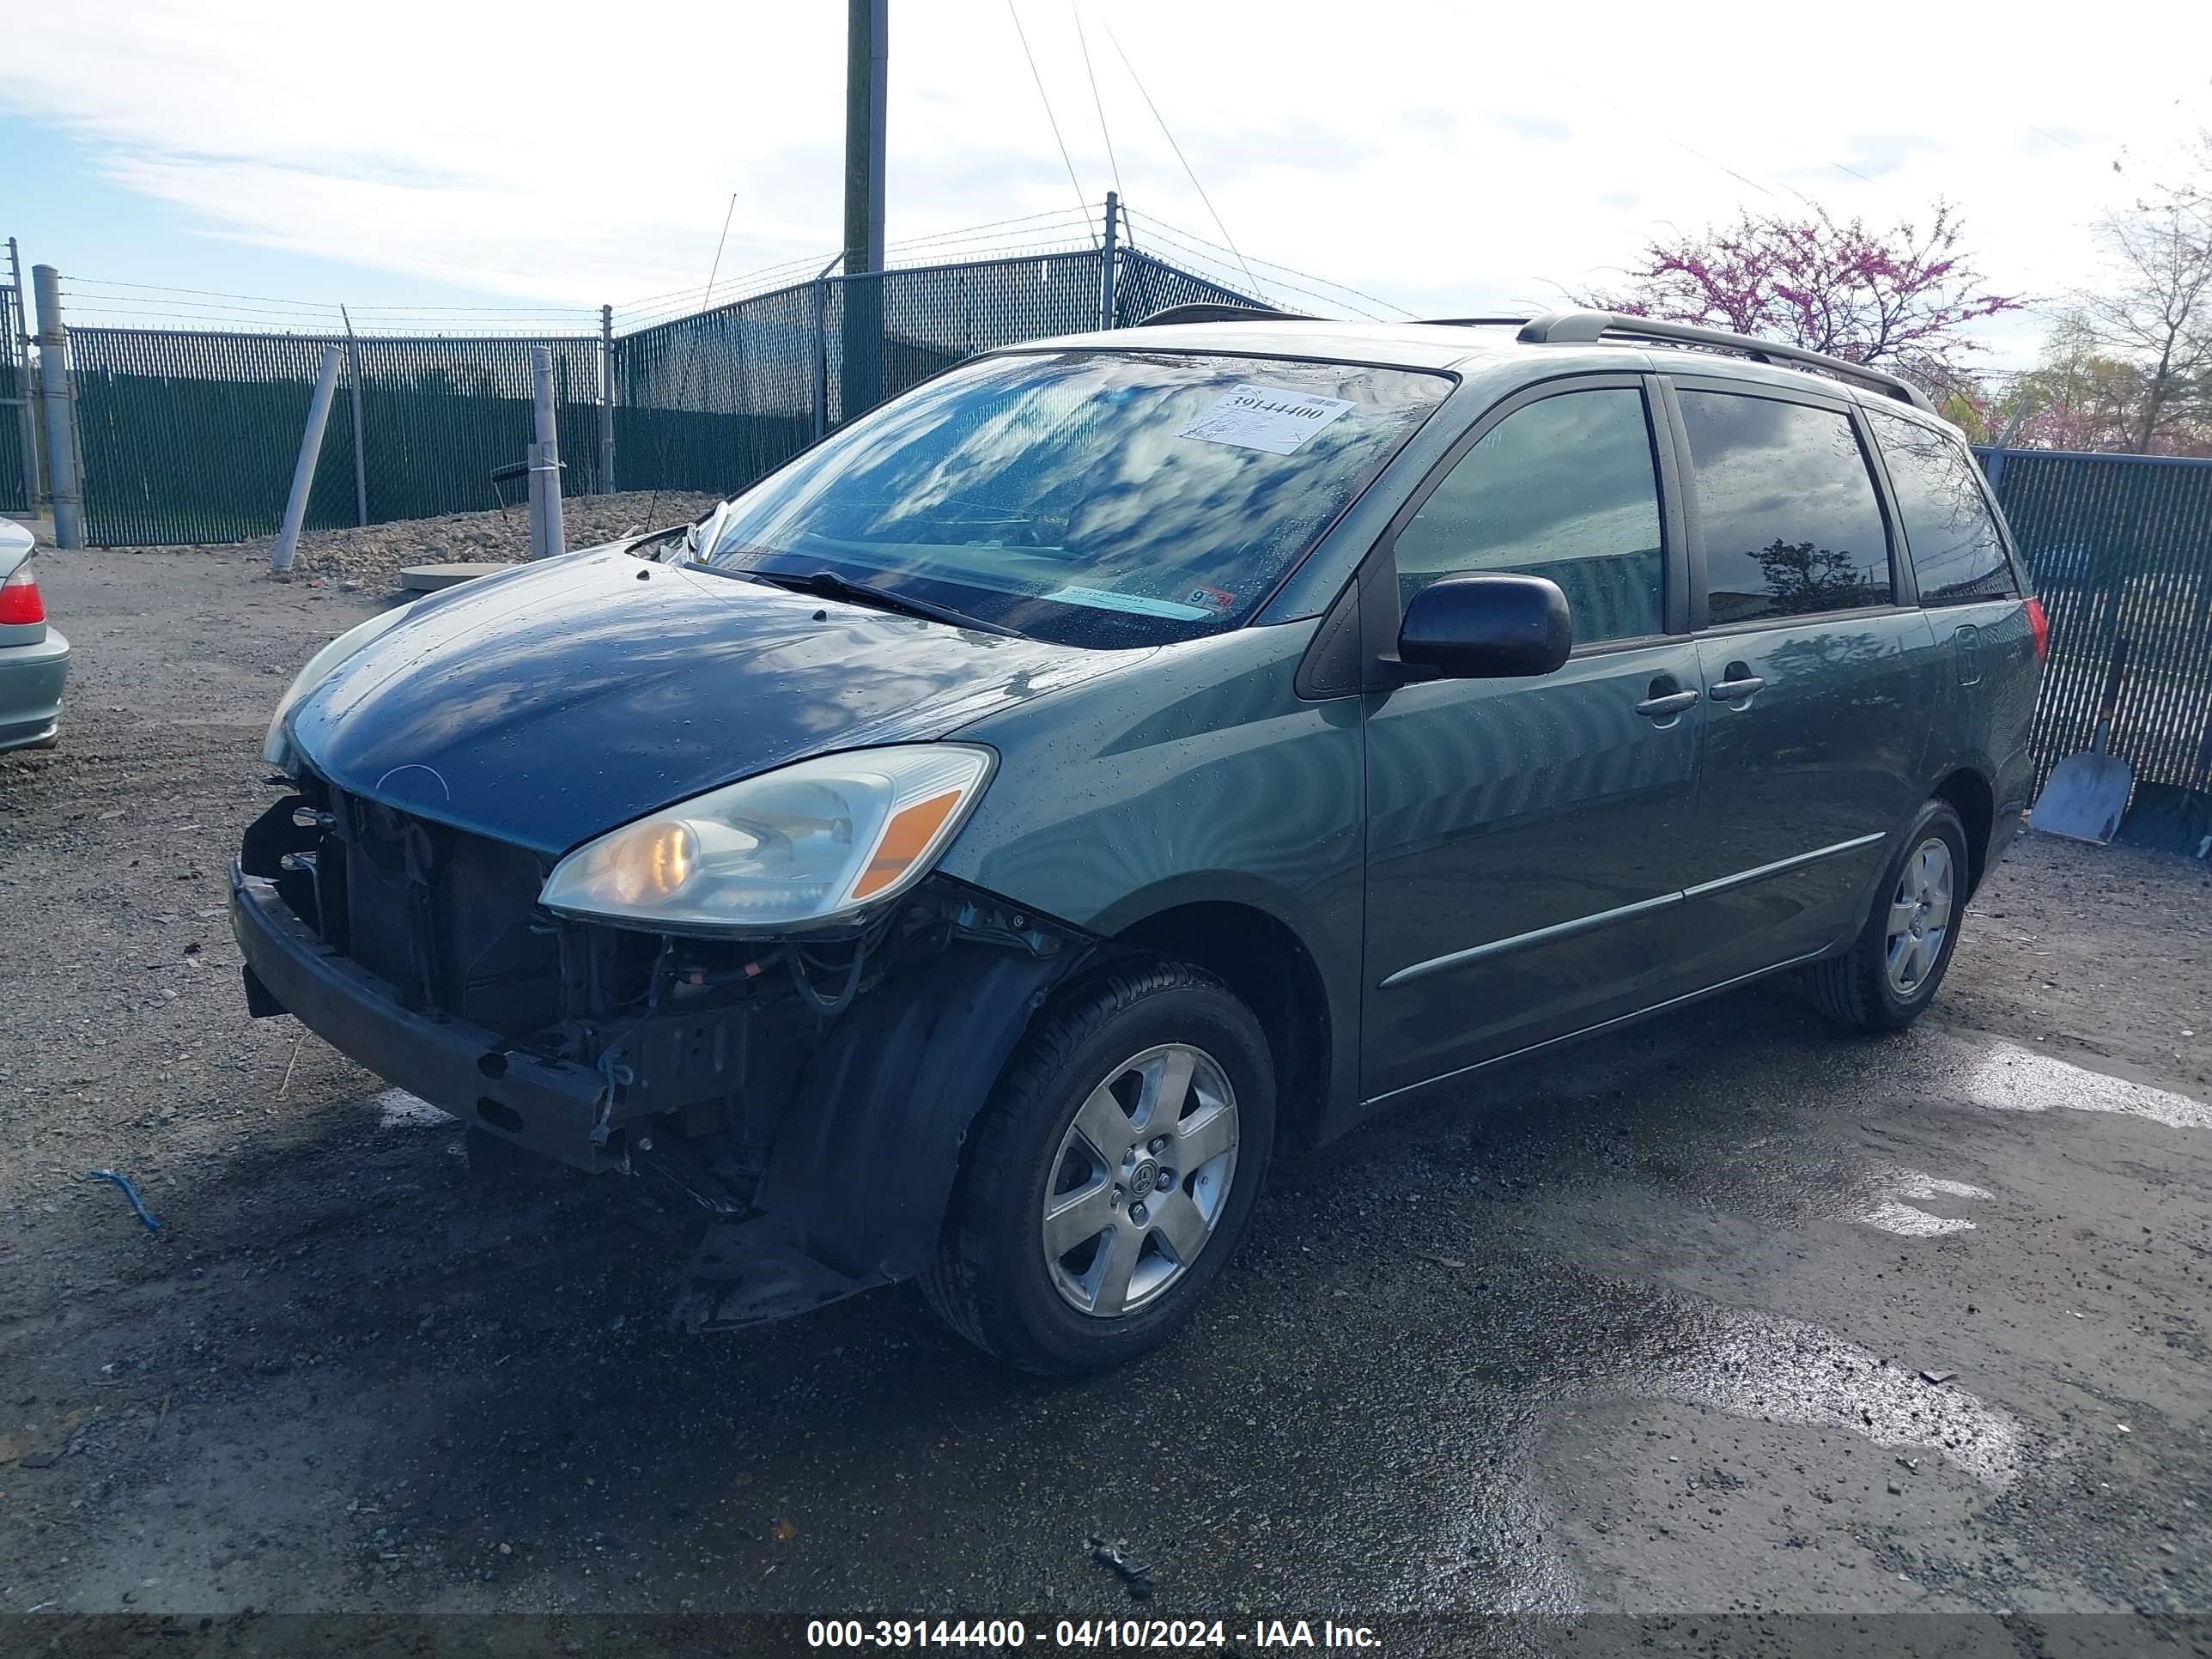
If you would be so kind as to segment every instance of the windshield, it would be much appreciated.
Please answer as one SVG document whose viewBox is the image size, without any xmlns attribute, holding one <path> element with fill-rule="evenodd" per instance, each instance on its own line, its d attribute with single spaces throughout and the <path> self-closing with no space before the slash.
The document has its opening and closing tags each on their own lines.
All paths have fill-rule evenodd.
<svg viewBox="0 0 2212 1659">
<path fill-rule="evenodd" d="M 1073 352 L 985 359 L 952 370 L 854 422 L 736 501 L 726 511 L 704 562 L 729 573 L 803 577 L 821 572 L 1058 643 L 1102 647 L 1157 645 L 1223 631 L 1244 621 L 1453 386 L 1445 375 L 1335 363 L 1176 355 Z"/>
</svg>

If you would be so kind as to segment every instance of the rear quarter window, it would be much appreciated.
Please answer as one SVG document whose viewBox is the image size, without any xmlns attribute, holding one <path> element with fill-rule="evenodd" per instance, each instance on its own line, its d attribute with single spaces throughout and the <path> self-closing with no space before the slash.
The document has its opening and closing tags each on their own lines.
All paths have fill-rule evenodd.
<svg viewBox="0 0 2212 1659">
<path fill-rule="evenodd" d="M 2014 598 L 2019 590 L 1971 453 L 1957 438 L 1880 410 L 1869 413 L 1887 463 L 1923 605 L 1944 605 Z"/>
</svg>

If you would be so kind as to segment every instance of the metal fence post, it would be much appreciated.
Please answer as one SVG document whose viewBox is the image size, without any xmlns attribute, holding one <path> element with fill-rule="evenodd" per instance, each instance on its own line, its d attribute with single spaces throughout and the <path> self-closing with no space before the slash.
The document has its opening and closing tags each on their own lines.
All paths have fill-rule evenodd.
<svg viewBox="0 0 2212 1659">
<path fill-rule="evenodd" d="M 64 549 L 82 548 L 82 491 L 67 360 L 67 337 L 60 307 L 58 270 L 48 264 L 33 269 L 40 331 L 40 388 L 49 458 L 50 490 L 56 545 Z"/>
<path fill-rule="evenodd" d="M 10 325 L 16 337 L 7 343 L 6 354 L 9 360 L 20 359 L 22 373 L 17 401 L 27 505 L 35 507 L 38 499 L 47 494 L 41 470 L 41 443 L 30 351 L 33 340 L 17 240 L 12 236 L 8 239 L 14 311 Z"/>
<path fill-rule="evenodd" d="M 816 278 L 813 295 L 812 438 L 817 442 L 826 434 L 828 376 L 826 340 L 827 302 L 827 275 Z"/>
<path fill-rule="evenodd" d="M 293 562 L 308 503 L 343 349 L 335 343 L 326 347 L 311 399 L 301 445 L 279 535 L 270 551 L 271 574 L 286 574 Z"/>
<path fill-rule="evenodd" d="M 555 557 L 565 550 L 551 351 L 546 346 L 531 348 L 536 441 L 530 451 L 532 558 Z"/>
<path fill-rule="evenodd" d="M 611 305 L 601 306 L 600 391 L 598 416 L 598 465 L 597 493 L 604 495 L 615 493 L 614 374 L 615 366 Z"/>
<path fill-rule="evenodd" d="M 364 526 L 368 524 L 361 376 L 357 345 L 346 307 L 340 306 L 346 332 L 352 428 L 352 445 L 356 487 L 357 525 Z"/>
<path fill-rule="evenodd" d="M 1110 190 L 1106 194 L 1101 263 L 1101 290 L 1099 330 L 1105 331 L 1115 328 L 1115 295 L 1116 272 L 1116 235 L 1118 209 L 1118 195 Z"/>
</svg>

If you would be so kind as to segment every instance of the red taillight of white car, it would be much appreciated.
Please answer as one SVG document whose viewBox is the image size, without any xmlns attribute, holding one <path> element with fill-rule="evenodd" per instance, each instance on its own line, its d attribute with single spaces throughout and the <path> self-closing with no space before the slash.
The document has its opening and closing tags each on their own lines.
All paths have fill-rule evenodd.
<svg viewBox="0 0 2212 1659">
<path fill-rule="evenodd" d="M 46 621 L 46 614 L 35 578 L 26 565 L 0 581 L 0 625 L 34 623 Z"/>
</svg>

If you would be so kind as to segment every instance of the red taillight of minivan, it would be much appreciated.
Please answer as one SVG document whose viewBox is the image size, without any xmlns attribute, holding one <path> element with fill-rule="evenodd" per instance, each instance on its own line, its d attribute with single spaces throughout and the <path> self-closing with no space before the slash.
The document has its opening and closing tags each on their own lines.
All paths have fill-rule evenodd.
<svg viewBox="0 0 2212 1659">
<path fill-rule="evenodd" d="M 2036 654 L 2040 665 L 2047 661 L 2049 641 L 2049 623 L 2039 598 L 2031 597 L 2025 601 L 2025 612 L 2031 629 Z"/>
<path fill-rule="evenodd" d="M 0 582 L 0 624 L 21 624 L 42 623 L 46 620 L 46 615 L 36 581 L 28 567 L 24 565 Z"/>
</svg>

